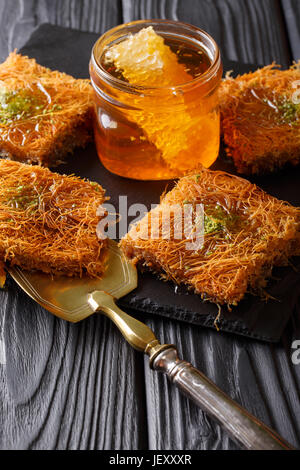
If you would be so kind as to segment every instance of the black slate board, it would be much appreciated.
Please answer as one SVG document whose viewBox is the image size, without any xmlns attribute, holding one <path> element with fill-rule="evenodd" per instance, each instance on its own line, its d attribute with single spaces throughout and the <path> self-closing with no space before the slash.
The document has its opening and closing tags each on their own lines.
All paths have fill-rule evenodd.
<svg viewBox="0 0 300 470">
<path fill-rule="evenodd" d="M 290 268 L 276 268 L 273 275 L 280 279 L 271 283 L 267 291 L 278 300 L 270 300 L 266 303 L 255 297 L 249 295 L 230 313 L 224 307 L 219 325 L 221 330 L 272 342 L 278 341 L 295 306 L 300 292 L 300 274 Z M 163 283 L 149 273 L 139 274 L 139 285 L 136 290 L 119 301 L 120 306 L 146 313 L 157 314 L 203 326 L 212 327 L 217 313 L 217 306 L 202 302 L 197 295 L 183 293 L 177 294 L 172 283 Z M 20 52 L 36 59 L 42 65 L 68 73 L 78 78 L 88 78 L 88 65 L 91 49 L 98 36 L 97 35 L 45 24 L 37 29 Z M 97 181 L 103 185 L 113 204 L 117 207 L 119 195 L 128 195 L 128 205 L 137 202 L 143 202 L 148 208 L 152 204 L 158 203 L 160 194 L 164 191 L 167 185 L 172 186 L 172 182 L 142 182 L 130 180 L 116 176 L 108 172 L 99 161 L 94 146 L 90 145 L 87 149 L 76 151 L 66 164 L 56 169 L 61 173 L 73 173 Z M 251 180 L 276 197 L 287 200 L 295 205 L 300 205 L 300 193 L 298 188 L 300 172 L 300 167 L 285 170 L 275 175 L 253 178 Z M 234 73 L 243 73 L 255 69 L 258 65 L 241 64 L 223 59 L 224 70 L 234 70 Z M 225 158 L 221 149 L 221 157 L 212 167 L 236 173 L 232 163 Z M 294 263 L 300 267 L 299 259 Z"/>
</svg>

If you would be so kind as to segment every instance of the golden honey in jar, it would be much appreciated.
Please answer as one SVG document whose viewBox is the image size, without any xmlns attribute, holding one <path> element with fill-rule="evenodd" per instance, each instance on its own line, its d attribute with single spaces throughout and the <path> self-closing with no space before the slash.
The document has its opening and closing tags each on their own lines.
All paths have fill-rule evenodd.
<svg viewBox="0 0 300 470">
<path fill-rule="evenodd" d="M 124 177 L 145 180 L 153 180 L 177 178 L 202 165 L 209 168 L 216 159 L 219 151 L 220 131 L 220 120 L 218 107 L 217 90 L 222 74 L 222 68 L 218 46 L 207 33 L 191 25 L 165 20 L 149 20 L 129 23 L 114 28 L 101 36 L 94 46 L 90 63 L 90 74 L 95 96 L 95 139 L 98 154 L 103 164 L 109 171 Z"/>
</svg>

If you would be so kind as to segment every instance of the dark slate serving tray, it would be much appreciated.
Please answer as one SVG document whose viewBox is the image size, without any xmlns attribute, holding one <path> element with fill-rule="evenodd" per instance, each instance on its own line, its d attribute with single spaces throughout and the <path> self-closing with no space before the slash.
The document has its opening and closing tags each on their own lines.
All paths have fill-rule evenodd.
<svg viewBox="0 0 300 470">
<path fill-rule="evenodd" d="M 278 341 L 295 306 L 300 292 L 300 274 L 290 268 L 276 268 L 273 275 L 280 279 L 269 283 L 268 293 L 277 299 L 264 302 L 256 297 L 248 295 L 230 312 L 223 308 L 219 326 L 221 330 L 272 342 Z M 136 290 L 119 301 L 120 306 L 127 307 L 141 312 L 160 315 L 208 327 L 214 327 L 214 321 L 217 314 L 217 306 L 200 300 L 199 296 L 181 291 L 176 293 L 172 282 L 163 283 L 150 273 L 139 273 L 139 285 Z M 97 35 L 45 24 L 37 29 L 20 52 L 34 58 L 42 65 L 68 73 L 78 78 L 88 78 L 88 66 L 91 49 L 98 36 Z M 72 173 L 97 181 L 103 185 L 113 204 L 117 207 L 119 195 L 128 195 L 128 205 L 136 202 L 143 203 L 148 207 L 159 202 L 160 195 L 167 186 L 171 187 L 173 182 L 142 182 L 130 180 L 116 176 L 108 172 L 99 161 L 93 143 L 85 149 L 76 151 L 66 164 L 59 167 L 57 171 L 68 174 Z M 284 170 L 277 174 L 250 179 L 273 195 L 296 205 L 300 204 L 299 180 L 300 167 Z M 258 65 L 241 64 L 223 59 L 224 70 L 233 70 L 235 74 L 255 69 Z M 221 148 L 221 156 L 213 167 L 235 173 L 233 165 L 225 156 Z M 300 267 L 299 259 L 294 262 Z"/>
</svg>

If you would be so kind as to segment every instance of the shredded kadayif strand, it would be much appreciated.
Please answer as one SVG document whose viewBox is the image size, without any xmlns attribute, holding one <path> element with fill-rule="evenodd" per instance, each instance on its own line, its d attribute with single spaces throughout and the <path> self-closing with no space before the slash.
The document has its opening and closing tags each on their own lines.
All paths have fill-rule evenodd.
<svg viewBox="0 0 300 470">
<path fill-rule="evenodd" d="M 219 93 L 221 116 L 221 124 L 224 141 L 228 148 L 228 154 L 232 157 L 239 172 L 247 174 L 271 171 L 281 167 L 286 163 L 297 164 L 300 159 L 300 104 L 296 102 L 294 98 L 297 86 L 300 87 L 300 61 L 286 70 L 280 70 L 278 65 L 272 64 L 250 73 L 233 78 L 228 74 L 219 89 Z"/>
<path fill-rule="evenodd" d="M 51 70 L 36 63 L 34 59 L 12 52 L 4 63 L 0 64 L 0 156 L 29 163 L 38 163 L 47 166 L 54 166 L 60 163 L 68 152 L 72 151 L 76 146 L 84 146 L 92 137 L 92 114 L 93 106 L 92 91 L 89 80 L 75 79 L 67 74 Z M 7 103 L 9 102 L 11 113 L 7 115 Z M 22 111 L 22 102 L 24 106 L 24 111 Z"/>
<path fill-rule="evenodd" d="M 92 277 L 101 277 L 105 269 L 106 251 L 107 240 L 99 240 L 96 234 L 97 225 L 100 219 L 96 214 L 98 208 L 105 200 L 104 191 L 102 187 L 96 183 L 91 183 L 74 176 L 60 175 L 44 168 L 4 160 L 0 160 L 0 260 L 11 265 L 18 265 L 27 270 L 40 270 L 47 273 L 74 276 L 80 276 L 85 273 Z"/>
<path fill-rule="evenodd" d="M 121 241 L 121 246 L 126 256 L 141 267 L 145 267 L 178 284 L 184 284 L 207 300 L 220 304 L 236 305 L 243 297 L 247 291 L 260 291 L 266 286 L 266 278 L 270 275 L 273 265 L 286 265 L 289 257 L 300 254 L 300 210 L 267 194 L 246 180 L 223 172 L 203 169 L 196 175 L 189 175 L 180 179 L 175 188 L 165 195 L 158 206 L 146 215 Z M 162 224 L 170 207 L 178 204 L 183 207 L 187 204 L 204 204 L 204 246 L 198 251 L 187 249 L 187 238 L 177 239 L 173 236 L 169 239 L 164 239 Z M 149 237 L 154 214 L 160 213 L 159 233 L 160 237 L 156 239 Z"/>
</svg>

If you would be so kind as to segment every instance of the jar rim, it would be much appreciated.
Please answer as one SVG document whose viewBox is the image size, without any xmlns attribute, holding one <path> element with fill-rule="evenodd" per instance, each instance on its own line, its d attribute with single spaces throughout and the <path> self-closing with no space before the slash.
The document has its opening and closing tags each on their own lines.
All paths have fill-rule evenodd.
<svg viewBox="0 0 300 470">
<path fill-rule="evenodd" d="M 187 87 L 197 85 L 201 85 L 209 81 L 218 71 L 221 65 L 221 57 L 219 47 L 214 39 L 205 31 L 191 24 L 179 21 L 156 19 L 147 19 L 145 20 L 138 20 L 122 24 L 110 29 L 98 38 L 93 46 L 91 56 L 91 64 L 102 79 L 108 83 L 124 90 L 130 91 L 131 93 L 135 90 L 140 93 L 142 92 L 159 90 L 157 91 L 170 90 L 175 91 L 179 89 L 183 90 Z M 198 34 L 199 36 L 198 43 L 204 38 L 209 42 L 211 49 L 213 47 L 214 57 L 210 65 L 206 71 L 199 76 L 181 84 L 170 86 L 151 86 L 133 85 L 123 80 L 116 78 L 104 69 L 96 58 L 96 49 L 100 47 L 107 40 L 114 35 L 127 27 L 132 27 L 144 25 L 144 27 L 151 26 L 155 26 L 155 24 L 160 25 L 164 25 L 179 26 Z"/>
</svg>

